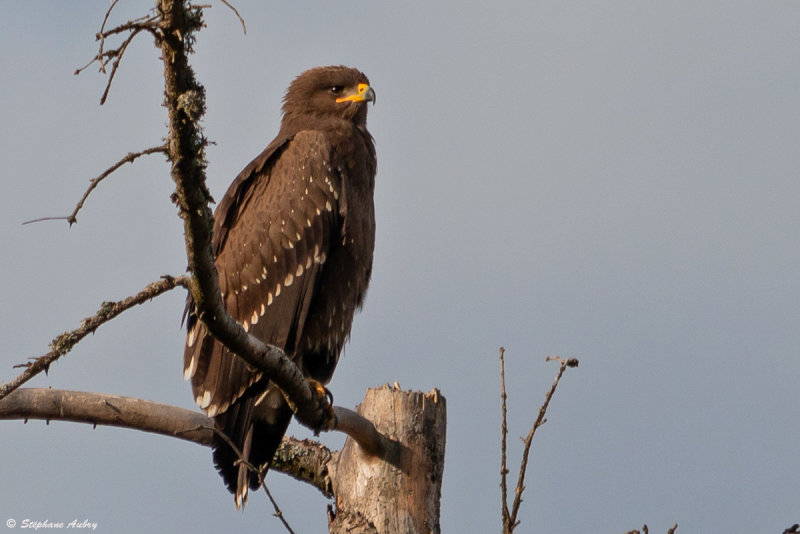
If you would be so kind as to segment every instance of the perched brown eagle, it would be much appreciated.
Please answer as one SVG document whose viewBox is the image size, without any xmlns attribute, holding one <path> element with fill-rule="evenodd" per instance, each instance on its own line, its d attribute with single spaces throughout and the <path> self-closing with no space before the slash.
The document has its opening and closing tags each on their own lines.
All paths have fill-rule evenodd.
<svg viewBox="0 0 800 534">
<path fill-rule="evenodd" d="M 244 329 L 262 341 L 280 348 L 312 379 L 324 384 L 331 379 L 343 346 L 349 335 L 354 313 L 363 303 L 371 273 L 375 232 L 373 195 L 376 160 L 373 140 L 366 128 L 367 103 L 376 99 L 367 77 L 357 70 L 341 66 L 313 68 L 299 75 L 291 84 L 284 98 L 281 128 L 276 138 L 233 181 L 216 209 L 212 243 L 225 307 Z M 208 334 L 191 301 L 187 302 L 188 332 L 184 358 L 184 377 L 191 380 L 196 402 L 231 440 L 250 464 L 267 469 L 293 414 L 281 392 L 272 383 Z M 218 438 L 213 450 L 214 463 L 234 497 L 237 509 L 246 502 L 248 488 L 258 488 L 258 476 L 236 460 L 240 458 L 223 439 Z"/>
</svg>

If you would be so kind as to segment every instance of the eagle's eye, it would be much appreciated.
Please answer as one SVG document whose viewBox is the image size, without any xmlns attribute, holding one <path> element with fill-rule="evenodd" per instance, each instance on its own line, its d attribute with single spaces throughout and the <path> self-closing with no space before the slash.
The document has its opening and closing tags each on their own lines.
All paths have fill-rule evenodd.
<svg viewBox="0 0 800 534">
<path fill-rule="evenodd" d="M 333 95 L 337 96 L 342 93 L 344 87 L 339 85 L 335 85 L 330 87 L 330 91 Z"/>
</svg>

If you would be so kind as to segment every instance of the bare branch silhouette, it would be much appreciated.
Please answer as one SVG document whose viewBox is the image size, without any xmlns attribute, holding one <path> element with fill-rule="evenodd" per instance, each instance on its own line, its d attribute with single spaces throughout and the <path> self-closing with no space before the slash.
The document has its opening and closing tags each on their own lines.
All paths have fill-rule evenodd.
<svg viewBox="0 0 800 534">
<path fill-rule="evenodd" d="M 134 429 L 179 438 L 205 446 L 211 446 L 214 434 L 214 422 L 202 413 L 140 399 L 107 394 L 60 390 L 45 388 L 20 388 L 0 401 L 0 419 L 42 419 L 48 421 L 57 420 Z"/>
<path fill-rule="evenodd" d="M 70 215 L 64 216 L 58 216 L 44 217 L 26 221 L 22 223 L 24 225 L 37 222 L 49 220 L 66 220 L 70 226 L 77 222 L 77 214 L 83 206 L 91 192 L 95 189 L 100 182 L 122 166 L 127 163 L 131 163 L 141 156 L 157 153 L 167 154 L 167 145 L 149 148 L 138 152 L 130 152 L 98 176 L 90 180 L 90 184 Z"/>
<path fill-rule="evenodd" d="M 10 393 L 0 401 L 0 419 L 39 419 L 47 421 L 57 420 L 125 428 L 154 433 L 178 438 L 205 446 L 212 446 L 215 434 L 227 440 L 227 436 L 217 430 L 212 419 L 199 412 L 141 399 L 108 394 L 39 388 L 21 388 Z M 277 451 L 270 468 L 290 475 L 315 487 L 327 497 L 333 496 L 326 466 L 333 456 L 329 449 L 317 442 L 286 437 Z M 355 412 L 338 406 L 333 408 L 340 423 L 338 429 L 354 439 L 365 452 L 384 447 L 390 456 L 393 449 L 402 446 L 379 433 L 370 422 Z M 236 452 L 235 444 L 229 443 Z M 363 428 L 372 428 L 365 432 Z"/>
<path fill-rule="evenodd" d="M 504 347 L 500 347 L 499 352 L 501 387 L 501 410 L 502 414 L 501 423 L 501 467 L 500 471 L 501 477 L 501 497 L 502 501 L 501 514 L 503 526 L 503 532 L 510 532 L 511 521 L 507 503 L 507 476 L 510 472 L 507 468 L 507 436 L 508 432 L 507 423 L 507 397 L 505 385 Z"/>
<path fill-rule="evenodd" d="M 295 534 L 294 530 L 290 526 L 284 515 L 271 493 L 263 478 L 261 484 L 263 488 L 275 511 L 273 514 L 273 516 L 278 518 L 290 534 Z"/>
<path fill-rule="evenodd" d="M 501 478 L 501 486 L 503 490 L 503 534 L 511 534 L 519 524 L 517 517 L 522 500 L 522 495 L 525 489 L 524 482 L 527 469 L 529 453 L 536 430 L 546 422 L 545 415 L 562 375 L 567 367 L 578 367 L 579 363 L 577 359 L 573 358 L 562 359 L 556 356 L 547 356 L 546 361 L 558 361 L 560 366 L 555 379 L 550 389 L 547 393 L 544 402 L 540 408 L 538 416 L 524 441 L 524 448 L 511 512 L 509 514 L 506 500 L 505 481 L 507 471 L 506 466 L 506 442 L 505 437 L 507 433 L 506 420 L 506 403 L 504 369 L 504 349 L 500 348 L 502 396 L 503 400 L 503 424 Z"/>
<path fill-rule="evenodd" d="M 105 88 L 100 101 L 100 106 L 106 102 L 113 80 L 123 56 L 129 45 L 137 35 L 143 31 L 147 31 L 158 40 L 160 36 L 158 24 L 159 18 L 157 14 L 148 15 L 132 20 L 108 30 L 105 27 L 112 12 L 119 0 L 113 0 L 106 12 L 100 31 L 96 34 L 96 38 L 99 42 L 98 53 L 85 65 L 75 70 L 73 74 L 78 75 L 96 61 L 99 65 L 99 71 L 105 74 L 107 65 L 111 62 L 111 71 Z M 129 31 L 129 34 L 118 47 L 109 50 L 105 50 L 105 42 L 108 37 Z"/>
<path fill-rule="evenodd" d="M 219 0 L 230 9 L 232 10 L 239 20 L 241 24 L 243 31 L 244 34 L 246 34 L 246 28 L 244 19 L 242 17 L 234 6 L 226 0 Z"/>
<path fill-rule="evenodd" d="M 169 276 L 163 276 L 161 280 L 151 283 L 137 294 L 116 302 L 104 302 L 95 314 L 82 320 L 78 328 L 61 334 L 51 341 L 49 352 L 26 363 L 20 364 L 14 367 L 25 367 L 24 371 L 10 382 L 0 384 L 0 400 L 38 374 L 43 371 L 47 372 L 51 364 L 62 356 L 68 353 L 76 344 L 103 324 L 116 317 L 126 310 L 150 300 L 167 291 L 179 286 L 186 287 L 188 283 L 188 278 L 184 276 L 175 277 Z"/>
<path fill-rule="evenodd" d="M 0 420 L 28 419 L 40 419 L 48 422 L 56 420 L 117 427 L 143 431 L 186 440 L 210 448 L 215 435 L 220 435 L 214 426 L 213 420 L 201 413 L 177 407 L 140 399 L 107 394 L 37 388 L 19 388 L 0 401 Z M 319 443 L 285 437 L 277 453 L 271 469 L 279 471 L 312 485 L 327 497 L 332 497 L 326 466 L 332 457 L 331 451 Z"/>
</svg>

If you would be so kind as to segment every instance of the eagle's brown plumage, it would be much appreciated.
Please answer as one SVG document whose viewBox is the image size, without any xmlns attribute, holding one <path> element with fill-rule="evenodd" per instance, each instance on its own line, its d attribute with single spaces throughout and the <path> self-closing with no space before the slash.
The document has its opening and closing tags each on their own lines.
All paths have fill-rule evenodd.
<svg viewBox="0 0 800 534">
<path fill-rule="evenodd" d="M 372 138 L 366 128 L 367 103 L 376 97 L 364 73 L 345 67 L 321 67 L 304 72 L 292 82 L 284 99 L 282 124 L 276 139 L 235 178 L 216 209 L 213 243 L 223 300 L 228 311 L 250 333 L 266 343 L 282 348 L 309 377 L 326 384 L 330 379 L 351 328 L 353 316 L 364 300 L 371 272 L 375 230 L 373 196 L 376 157 Z M 184 377 L 191 380 L 195 399 L 253 466 L 269 465 L 293 414 L 280 392 L 269 381 L 211 337 L 196 316 L 191 300 L 188 304 L 188 332 L 184 358 Z M 239 507 L 246 502 L 247 488 L 257 488 L 258 478 L 243 466 L 233 465 L 239 456 L 220 438 L 214 446 L 214 462 Z"/>
</svg>

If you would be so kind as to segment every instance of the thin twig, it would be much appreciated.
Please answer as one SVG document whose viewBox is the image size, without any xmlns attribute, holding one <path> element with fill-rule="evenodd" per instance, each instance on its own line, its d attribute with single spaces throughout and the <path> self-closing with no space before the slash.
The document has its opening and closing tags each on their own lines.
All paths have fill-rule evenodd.
<svg viewBox="0 0 800 534">
<path fill-rule="evenodd" d="M 99 47 L 98 58 L 102 58 L 103 54 L 104 42 L 104 37 L 101 37 L 104 33 L 105 28 L 109 18 L 112 11 L 119 1 L 120 0 L 113 0 L 110 5 L 104 16 L 104 18 L 101 26 L 100 33 L 98 34 L 100 42 Z M 100 61 L 100 71 L 105 74 L 105 65 L 103 61 Z M 74 73 L 78 75 L 78 72 Z"/>
<path fill-rule="evenodd" d="M 214 426 L 214 431 L 217 436 L 221 437 L 234 452 L 238 458 L 234 465 L 244 465 L 250 471 L 256 474 L 260 485 L 263 489 L 272 504 L 275 511 L 273 515 L 279 519 L 290 534 L 295 534 L 283 515 L 282 511 L 273 497 L 266 483 L 265 474 L 266 469 L 262 469 L 254 465 L 244 458 L 243 454 L 231 439 L 222 431 Z"/>
<path fill-rule="evenodd" d="M 155 30 L 153 23 L 159 18 L 154 15 L 149 15 L 147 16 L 143 16 L 137 19 L 133 19 L 125 23 L 106 31 L 102 31 L 96 35 L 98 40 L 102 40 L 114 35 L 128 31 L 145 31 L 154 32 Z"/>
<path fill-rule="evenodd" d="M 70 215 L 64 216 L 60 216 L 44 217 L 26 221 L 22 223 L 24 225 L 37 222 L 49 220 L 65 220 L 71 225 L 77 222 L 77 214 L 84 204 L 90 194 L 97 186 L 100 182 L 123 165 L 127 163 L 131 163 L 139 157 L 145 155 L 156 153 L 167 154 L 168 149 L 166 145 L 156 147 L 152 147 L 139 152 L 130 152 L 98 176 L 90 180 L 90 184 Z"/>
<path fill-rule="evenodd" d="M 110 62 L 112 67 L 109 77 L 100 101 L 100 106 L 106 102 L 112 83 L 122 58 L 128 46 L 137 35 L 143 31 L 147 31 L 158 40 L 160 35 L 157 23 L 159 19 L 158 15 L 146 15 L 119 25 L 109 30 L 105 29 L 111 13 L 119 0 L 113 0 L 105 14 L 100 30 L 96 35 L 96 39 L 99 43 L 97 53 L 85 66 L 75 69 L 74 74 L 78 75 L 96 61 L 99 65 L 99 72 L 106 74 L 106 67 Z M 107 38 L 125 32 L 131 32 L 118 47 L 110 50 L 105 50 L 105 42 Z"/>
<path fill-rule="evenodd" d="M 273 497 L 264 480 L 262 478 L 262 486 L 272 504 L 275 511 L 273 515 L 279 519 L 290 534 L 296 534 L 290 526 L 284 517 L 282 512 L 277 503 Z"/>
<path fill-rule="evenodd" d="M 501 477 L 502 519 L 504 532 L 509 532 L 510 518 L 507 502 L 507 476 L 509 472 L 507 468 L 507 436 L 508 432 L 507 423 L 507 397 L 505 383 L 504 360 L 504 347 L 500 347 L 499 352 L 501 387 L 502 412 L 501 435 L 501 467 L 500 471 Z"/>
<path fill-rule="evenodd" d="M 107 83 L 100 100 L 100 106 L 104 105 L 110 92 L 110 88 L 115 76 L 122 58 L 128 46 L 137 35 L 142 31 L 140 28 L 136 28 L 131 33 L 122 43 L 117 49 L 117 53 L 113 55 L 114 59 L 112 65 L 112 69 Z"/>
<path fill-rule="evenodd" d="M 117 302 L 104 302 L 95 315 L 83 319 L 78 328 L 64 333 L 52 340 L 50 344 L 50 351 L 42 356 L 18 366 L 25 367 L 24 371 L 10 382 L 0 384 L 0 400 L 38 374 L 43 371 L 47 372 L 51 364 L 62 356 L 66 354 L 79 342 L 85 337 L 96 330 L 100 326 L 136 305 L 146 302 L 157 296 L 178 286 L 188 287 L 189 279 L 185 276 L 176 277 L 164 276 L 161 280 L 151 283 L 137 294 Z"/>
<path fill-rule="evenodd" d="M 242 26 L 243 32 L 246 36 L 246 31 L 245 22 L 244 20 L 235 7 L 227 1 L 225 0 L 219 0 L 226 6 L 233 11 L 238 18 Z"/>
<path fill-rule="evenodd" d="M 519 524 L 517 517 L 522 499 L 522 494 L 525 488 L 524 483 L 525 476 L 527 469 L 528 458 L 534 435 L 537 429 L 546 422 L 545 415 L 550 402 L 554 394 L 558 384 L 564 372 L 567 367 L 577 367 L 579 364 L 578 360 L 574 358 L 563 359 L 559 357 L 552 357 L 548 356 L 545 361 L 555 360 L 561 363 L 555 379 L 550 389 L 547 393 L 544 402 L 540 408 L 538 416 L 530 430 L 524 442 L 523 454 L 517 484 L 515 491 L 515 496 L 511 512 L 507 520 L 504 516 L 504 534 L 511 534 Z M 501 348 L 501 371 L 504 375 L 503 352 Z M 504 507 L 506 502 L 504 499 Z"/>
</svg>

